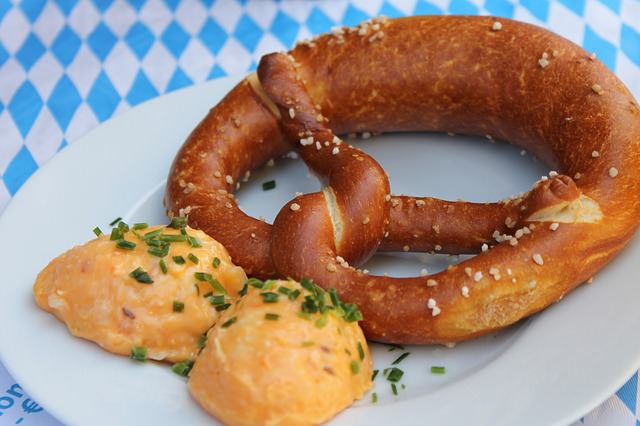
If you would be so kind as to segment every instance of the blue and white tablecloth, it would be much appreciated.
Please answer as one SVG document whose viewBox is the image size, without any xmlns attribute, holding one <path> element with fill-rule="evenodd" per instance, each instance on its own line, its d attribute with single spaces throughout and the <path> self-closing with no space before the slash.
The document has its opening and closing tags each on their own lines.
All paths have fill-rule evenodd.
<svg viewBox="0 0 640 426">
<path fill-rule="evenodd" d="M 592 51 L 617 74 L 640 100 L 640 0 L 360 0 L 296 1 L 244 0 L 162 1 L 132 0 L 125 1 L 103 0 L 30 0 L 14 3 L 10 0 L 0 0 L 0 213 L 30 175 L 58 152 L 104 121 L 150 99 L 171 91 L 229 74 L 244 73 L 254 68 L 262 53 L 290 48 L 296 41 L 328 30 L 337 25 L 352 25 L 375 15 L 397 16 L 421 14 L 489 14 L 518 19 L 547 27 Z M 0 364 L 0 426 L 14 424 L 55 425 L 60 424 L 25 393 Z M 624 386 L 604 403 L 576 423 L 588 425 L 640 426 L 637 372 Z M 0 324 L 0 329 L 21 326 L 18 321 L 12 324 Z"/>
</svg>

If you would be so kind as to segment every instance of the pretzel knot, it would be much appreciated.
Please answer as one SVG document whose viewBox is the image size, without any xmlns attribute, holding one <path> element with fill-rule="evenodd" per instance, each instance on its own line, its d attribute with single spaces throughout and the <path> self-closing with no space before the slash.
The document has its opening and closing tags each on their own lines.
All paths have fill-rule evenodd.
<svg viewBox="0 0 640 426">
<path fill-rule="evenodd" d="M 448 343 L 467 339 L 503 328 L 557 301 L 600 269 L 631 239 L 640 219 L 640 126 L 638 107 L 627 90 L 605 67 L 572 43 L 533 26 L 504 19 L 498 29 L 491 17 L 418 17 L 401 19 L 368 21 L 355 30 L 342 29 L 295 48 L 289 53 L 263 56 L 257 72 L 235 87 L 196 128 L 176 157 L 169 177 L 165 201 L 169 214 L 188 215 L 191 223 L 225 244 L 235 262 L 257 277 L 309 277 L 325 288 L 336 288 L 346 301 L 358 303 L 364 315 L 363 330 L 369 339 L 400 343 Z M 427 130 L 492 135 L 522 145 L 565 174 L 552 173 L 535 183 L 528 193 L 494 203 L 483 204 L 391 195 L 387 174 L 373 158 L 337 137 L 335 133 L 362 131 L 404 131 Z M 241 213 L 231 193 L 239 180 L 254 168 L 294 147 L 322 181 L 323 191 L 296 197 L 281 209 L 272 226 Z M 479 254 L 436 274 L 409 278 L 371 276 L 357 268 L 378 250 Z M 552 49 L 553 55 L 546 54 L 543 67 L 536 55 Z M 511 59 L 510 68 L 502 69 L 507 54 Z"/>
</svg>

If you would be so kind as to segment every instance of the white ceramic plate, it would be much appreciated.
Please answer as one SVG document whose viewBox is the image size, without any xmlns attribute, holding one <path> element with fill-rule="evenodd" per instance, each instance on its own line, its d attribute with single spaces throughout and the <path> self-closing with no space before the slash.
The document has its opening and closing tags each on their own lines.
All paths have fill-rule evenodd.
<svg viewBox="0 0 640 426">
<path fill-rule="evenodd" d="M 36 275 L 54 256 L 93 237 L 91 230 L 98 224 L 104 229 L 118 215 L 131 222 L 165 223 L 161 202 L 165 179 L 172 159 L 185 137 L 212 105 L 227 92 L 239 78 L 227 78 L 165 96 L 145 104 L 105 124 L 65 150 L 32 177 L 19 192 L 0 219 L 0 268 L 1 272 L 0 324 L 18 324 L 0 332 L 0 356 L 9 371 L 49 412 L 66 424 L 118 425 L 211 424 L 212 420 L 189 397 L 184 379 L 173 374 L 167 366 L 150 363 L 142 364 L 104 352 L 92 343 L 71 337 L 62 323 L 36 307 L 30 290 Z M 516 425 L 565 424 L 575 420 L 614 393 L 640 364 L 640 311 L 636 308 L 640 295 L 634 261 L 640 253 L 637 237 L 622 255 L 597 276 L 593 284 L 582 287 L 561 302 L 533 318 L 506 331 L 450 348 L 430 346 L 405 348 L 412 354 L 398 365 L 405 371 L 399 396 L 393 396 L 388 383 L 380 374 L 376 380 L 377 404 L 372 406 L 369 395 L 333 420 L 339 425 L 407 424 Z M 412 134 L 383 136 L 357 143 L 375 156 L 390 174 L 393 192 L 489 202 L 527 189 L 547 169 L 514 146 L 474 138 L 440 135 Z M 320 188 L 300 160 L 282 159 L 274 167 L 257 171 L 239 193 L 240 205 L 249 213 L 272 219 L 282 204 L 297 191 L 308 192 Z M 417 275 L 424 266 L 433 271 L 459 259 L 443 256 L 389 254 L 376 256 L 366 267 L 374 272 L 403 276 Z M 384 368 L 405 351 L 374 344 L 375 368 Z M 261 183 L 274 178 L 277 189 L 263 193 Z M 430 374 L 431 365 L 446 366 L 446 375 Z"/>
</svg>

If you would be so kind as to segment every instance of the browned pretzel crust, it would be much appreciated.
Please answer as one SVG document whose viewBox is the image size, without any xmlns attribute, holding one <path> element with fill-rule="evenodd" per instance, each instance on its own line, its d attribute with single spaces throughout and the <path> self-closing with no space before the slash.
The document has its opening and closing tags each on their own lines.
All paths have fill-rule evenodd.
<svg viewBox="0 0 640 426">
<path fill-rule="evenodd" d="M 501 18 L 448 16 L 369 20 L 356 29 L 343 29 L 298 46 L 289 53 L 264 57 L 259 70 L 261 84 L 244 80 L 202 121 L 179 152 L 169 176 L 165 203 L 169 213 L 189 215 L 191 225 L 201 228 L 224 244 L 249 275 L 311 277 L 324 287 L 336 287 L 346 300 L 359 303 L 364 314 L 363 328 L 370 339 L 408 343 L 455 342 L 502 328 L 551 304 L 601 268 L 630 240 L 640 217 L 640 113 L 629 91 L 605 66 L 573 43 L 540 28 Z M 525 147 L 562 174 L 538 182 L 529 194 L 492 204 L 478 204 L 388 195 L 388 179 L 372 158 L 334 138 L 333 133 L 420 130 L 489 135 Z M 324 192 L 298 197 L 281 209 L 273 228 L 240 212 L 230 193 L 248 171 L 294 147 L 299 150 L 308 165 L 326 180 Z M 353 268 L 377 250 L 439 250 L 452 253 L 481 251 L 486 252 L 436 275 L 404 279 L 369 276 Z"/>
</svg>

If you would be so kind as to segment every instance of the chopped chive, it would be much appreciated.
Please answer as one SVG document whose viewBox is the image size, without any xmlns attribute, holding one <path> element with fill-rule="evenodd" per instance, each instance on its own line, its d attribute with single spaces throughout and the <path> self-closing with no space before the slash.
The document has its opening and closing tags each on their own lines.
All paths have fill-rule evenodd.
<svg viewBox="0 0 640 426">
<path fill-rule="evenodd" d="M 154 256 L 162 258 L 167 256 L 169 251 L 169 246 L 166 246 L 162 248 L 156 247 L 151 247 L 146 251 L 150 254 Z"/>
<path fill-rule="evenodd" d="M 293 300 L 297 299 L 297 297 L 301 294 L 300 290 L 297 289 L 293 291 L 288 295 L 289 300 Z"/>
<path fill-rule="evenodd" d="M 225 294 L 225 295 L 228 294 L 228 293 L 224 287 L 217 279 L 213 278 L 210 280 L 208 280 L 209 283 L 217 292 Z"/>
<path fill-rule="evenodd" d="M 136 246 L 136 243 L 130 241 L 124 240 L 120 240 L 116 242 L 116 247 L 123 249 L 130 250 L 134 250 Z"/>
<path fill-rule="evenodd" d="M 315 313 L 319 310 L 312 296 L 306 296 L 304 302 L 302 302 L 301 307 L 302 311 L 308 313 Z"/>
<path fill-rule="evenodd" d="M 311 320 L 311 316 L 308 313 L 304 312 L 298 312 L 297 315 L 298 317 L 303 319 L 309 321 Z"/>
<path fill-rule="evenodd" d="M 219 312 L 226 310 L 232 305 L 229 303 L 225 303 L 225 304 L 216 305 L 215 310 Z"/>
<path fill-rule="evenodd" d="M 378 397 L 376 392 L 373 392 L 371 396 L 371 401 L 374 405 L 375 404 L 378 402 Z"/>
<path fill-rule="evenodd" d="M 185 360 L 187 361 L 178 362 L 173 364 L 171 368 L 173 372 L 181 376 L 186 377 L 190 372 L 193 366 L 194 362 L 195 361 L 189 360 Z"/>
<path fill-rule="evenodd" d="M 362 345 L 361 342 L 358 342 L 357 347 L 358 352 L 360 360 L 363 361 L 365 357 L 365 353 Z"/>
<path fill-rule="evenodd" d="M 133 230 L 140 230 L 148 228 L 149 225 L 146 223 L 135 223 L 132 227 Z"/>
<path fill-rule="evenodd" d="M 354 360 L 352 360 L 350 364 L 351 371 L 354 375 L 359 373 L 360 370 L 360 366 L 358 362 Z"/>
<path fill-rule="evenodd" d="M 201 350 L 206 346 L 207 340 L 207 336 L 208 335 L 204 334 L 200 336 L 197 343 L 199 349 Z"/>
<path fill-rule="evenodd" d="M 248 290 L 248 285 L 249 284 L 245 283 L 242 288 L 238 293 L 239 296 L 243 297 L 247 294 Z"/>
<path fill-rule="evenodd" d="M 98 237 L 99 237 L 104 233 L 101 230 L 97 225 L 93 230 L 93 233 Z"/>
<path fill-rule="evenodd" d="M 276 183 L 275 180 L 270 180 L 272 181 L 269 181 L 262 183 L 262 187 L 263 191 L 265 191 L 273 189 L 276 187 Z"/>
<path fill-rule="evenodd" d="M 225 303 L 225 296 L 223 295 L 214 295 L 208 294 L 210 295 L 206 295 L 203 297 L 207 297 L 211 296 L 210 299 L 210 303 L 213 305 L 221 305 Z"/>
<path fill-rule="evenodd" d="M 162 229 L 157 229 L 157 230 L 149 232 L 143 235 L 143 239 L 148 240 L 152 239 L 162 234 Z"/>
<path fill-rule="evenodd" d="M 404 373 L 401 369 L 394 367 L 389 369 L 385 369 L 386 375 L 387 380 L 391 382 L 399 382 L 402 377 Z"/>
<path fill-rule="evenodd" d="M 122 222 L 119 222 L 117 227 L 124 233 L 129 232 L 129 227 L 125 222 L 121 221 Z"/>
<path fill-rule="evenodd" d="M 181 265 L 185 264 L 186 262 L 183 256 L 173 256 L 172 258 L 174 262 L 175 263 Z"/>
<path fill-rule="evenodd" d="M 144 271 L 141 267 L 137 267 L 136 269 L 129 273 L 129 276 L 135 279 L 137 282 L 145 284 L 151 284 L 154 282 L 151 278 L 148 273 Z"/>
<path fill-rule="evenodd" d="M 189 253 L 188 256 L 188 258 L 192 263 L 197 264 L 199 263 L 199 258 L 193 254 L 191 253 Z"/>
<path fill-rule="evenodd" d="M 181 228 L 180 231 L 181 234 L 185 236 L 189 236 L 188 235 L 186 228 Z"/>
<path fill-rule="evenodd" d="M 237 317 L 233 316 L 235 317 L 233 317 L 226 321 L 220 326 L 223 328 L 227 328 L 234 324 L 237 320 Z"/>
<path fill-rule="evenodd" d="M 445 367 L 443 366 L 431 366 L 431 373 L 434 374 L 445 374 Z"/>
<path fill-rule="evenodd" d="M 221 262 L 221 261 L 218 257 L 214 257 L 214 258 L 212 262 L 213 267 L 217 269 L 219 266 Z"/>
<path fill-rule="evenodd" d="M 380 370 L 377 369 L 373 370 L 371 381 L 372 380 L 373 382 L 377 376 L 379 372 L 379 371 Z"/>
<path fill-rule="evenodd" d="M 202 247 L 202 243 L 198 238 L 190 236 L 188 236 L 187 239 L 191 247 L 198 248 Z"/>
<path fill-rule="evenodd" d="M 195 278 L 200 281 L 209 281 L 213 279 L 212 275 L 208 273 L 202 272 L 195 272 L 194 275 Z"/>
<path fill-rule="evenodd" d="M 263 292 L 259 294 L 263 299 L 264 304 L 265 303 L 276 303 L 278 300 L 279 295 L 277 293 L 271 292 Z"/>
<path fill-rule="evenodd" d="M 110 223 L 109 222 L 109 226 L 113 226 L 112 227 L 118 223 L 118 222 L 122 221 L 122 218 L 120 217 L 118 217 L 115 219 Z"/>
<path fill-rule="evenodd" d="M 335 307 L 341 306 L 341 304 L 342 304 L 340 300 L 336 289 L 335 288 L 331 288 L 330 290 L 329 288 L 329 293 L 332 303 Z"/>
<path fill-rule="evenodd" d="M 402 350 L 406 349 L 401 345 L 395 344 L 387 344 L 389 347 L 388 352 L 390 352 L 395 350 L 397 349 Z"/>
<path fill-rule="evenodd" d="M 279 293 L 289 296 L 287 295 L 291 294 L 291 289 L 290 289 L 286 287 L 279 287 L 277 291 Z"/>
<path fill-rule="evenodd" d="M 144 236 L 143 238 L 148 246 L 160 248 L 169 247 L 170 244 L 156 239 L 144 239 Z"/>
<path fill-rule="evenodd" d="M 343 304 L 342 306 L 345 312 L 344 319 L 349 322 L 354 322 L 361 321 L 363 318 L 362 314 L 359 309 L 357 305 L 352 303 L 347 304 Z"/>
<path fill-rule="evenodd" d="M 130 357 L 135 360 L 138 361 L 143 362 L 147 359 L 148 353 L 148 351 L 146 347 L 140 347 L 134 346 L 133 348 L 132 346 Z"/>
<path fill-rule="evenodd" d="M 395 360 L 392 363 L 392 365 L 396 365 L 400 363 L 402 361 L 411 354 L 409 353 L 411 352 L 405 352 Z"/>
<path fill-rule="evenodd" d="M 117 228 L 113 228 L 111 231 L 110 236 L 110 240 L 115 241 L 121 240 L 123 237 L 122 231 L 121 230 Z"/>
<path fill-rule="evenodd" d="M 163 274 L 167 274 L 168 270 L 166 263 L 164 260 L 165 259 L 160 259 L 159 262 L 159 266 Z"/>
<path fill-rule="evenodd" d="M 277 321 L 280 317 L 280 315 L 272 313 L 266 313 L 264 317 L 266 320 Z"/>
<path fill-rule="evenodd" d="M 311 293 L 316 296 L 316 288 L 312 281 L 306 278 L 301 278 L 300 283 L 302 287 L 306 289 Z"/>
<path fill-rule="evenodd" d="M 179 313 L 184 311 L 184 307 L 185 307 L 184 303 L 179 301 L 173 301 L 173 312 L 177 312 Z"/>
<path fill-rule="evenodd" d="M 397 388 L 395 383 L 391 383 L 392 394 L 393 393 L 396 397 L 398 394 Z"/>
<path fill-rule="evenodd" d="M 169 243 L 176 242 L 183 242 L 187 241 L 187 238 L 183 235 L 162 234 L 158 236 L 158 240 L 165 242 L 171 242 Z"/>
<path fill-rule="evenodd" d="M 187 218 L 185 217 L 176 217 L 172 218 L 170 223 L 168 226 L 169 228 L 178 229 L 185 228 L 187 225 Z"/>
<path fill-rule="evenodd" d="M 323 313 L 315 322 L 316 329 L 317 328 L 323 328 L 328 322 L 328 315 L 324 314 Z"/>
<path fill-rule="evenodd" d="M 197 283 L 194 283 L 194 286 L 196 290 L 197 295 L 200 295 L 200 289 Z"/>
<path fill-rule="evenodd" d="M 264 282 L 263 281 L 256 278 L 249 278 L 246 283 L 251 286 L 259 289 L 263 288 L 264 284 Z"/>
<path fill-rule="evenodd" d="M 406 389 L 406 386 L 403 382 L 401 385 L 401 389 L 404 390 Z"/>
</svg>

